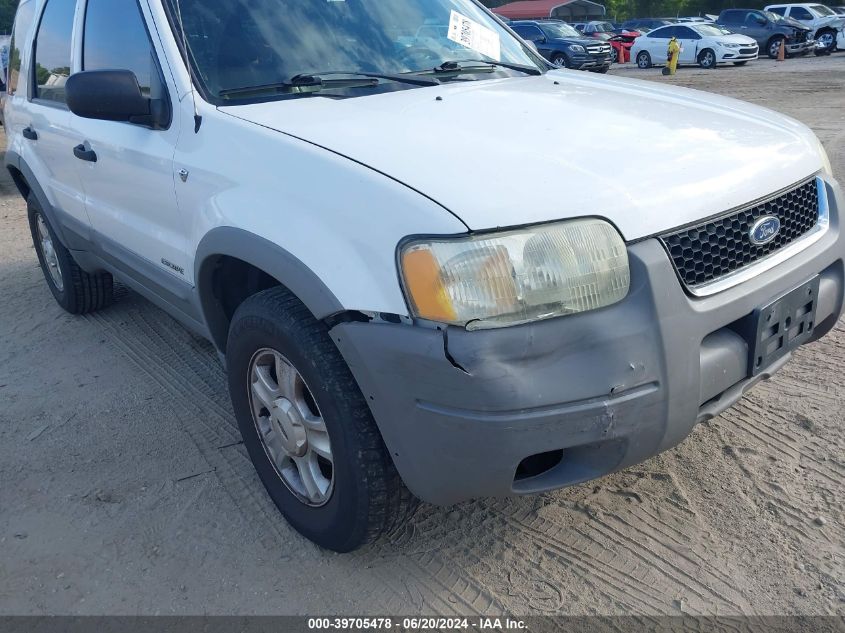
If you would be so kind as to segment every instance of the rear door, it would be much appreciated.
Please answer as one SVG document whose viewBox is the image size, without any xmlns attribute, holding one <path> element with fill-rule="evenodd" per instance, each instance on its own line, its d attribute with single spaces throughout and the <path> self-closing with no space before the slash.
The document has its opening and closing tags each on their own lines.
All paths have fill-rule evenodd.
<svg viewBox="0 0 845 633">
<path fill-rule="evenodd" d="M 674 27 L 669 26 L 656 29 L 647 34 L 643 39 L 647 49 L 652 59 L 652 63 L 661 65 L 666 64 L 668 55 L 668 44 L 674 32 Z"/>
<path fill-rule="evenodd" d="M 686 63 L 684 64 L 696 63 L 698 51 L 698 44 L 701 36 L 692 29 L 686 26 L 680 26 L 673 27 L 675 37 L 677 38 L 681 48 L 679 59 L 679 63 Z"/>
<path fill-rule="evenodd" d="M 155 129 L 141 124 L 85 119 L 73 115 L 74 143 L 94 152 L 96 163 L 79 158 L 75 164 L 82 175 L 88 212 L 104 251 L 130 274 L 142 273 L 146 279 L 141 281 L 167 282 L 169 276 L 191 283 L 186 273 L 190 265 L 186 247 L 187 223 L 177 207 L 175 192 L 173 157 L 180 130 L 180 119 L 174 115 L 168 129 Z M 84 36 L 81 45 L 81 71 L 112 69 L 130 70 L 135 74 L 144 95 L 156 99 L 172 113 L 175 108 L 170 96 L 175 90 L 169 89 L 140 4 L 137 0 L 88 0 L 83 22 Z"/>
<path fill-rule="evenodd" d="M 8 122 L 15 128 L 20 128 L 22 139 L 21 156 L 33 172 L 52 205 L 60 215 L 60 221 L 83 227 L 86 234 L 89 226 L 81 184 L 73 153 L 75 135 L 71 128 L 71 116 L 66 104 L 64 87 L 72 66 L 73 36 L 77 5 L 76 0 L 48 0 L 40 15 L 35 16 L 38 24 L 34 40 L 28 53 L 30 60 L 27 64 L 31 71 L 25 81 L 21 81 L 21 89 L 26 83 L 25 94 L 20 89 L 11 97 L 14 101 L 14 120 Z"/>
</svg>

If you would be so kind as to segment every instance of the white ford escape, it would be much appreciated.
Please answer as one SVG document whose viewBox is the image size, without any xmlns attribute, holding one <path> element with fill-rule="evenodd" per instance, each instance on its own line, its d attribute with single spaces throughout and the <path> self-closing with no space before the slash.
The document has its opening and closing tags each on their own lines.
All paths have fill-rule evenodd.
<svg viewBox="0 0 845 633">
<path fill-rule="evenodd" d="M 77 314 L 107 306 L 115 277 L 214 342 L 226 364 L 233 404 L 247 449 L 271 497 L 294 527 L 324 547 L 346 552 L 393 528 L 413 505 L 414 497 L 445 505 L 480 496 L 535 493 L 581 482 L 639 462 L 684 440 L 696 423 L 714 417 L 783 365 L 795 348 L 830 331 L 843 309 L 842 195 L 819 142 L 805 126 L 777 114 L 729 98 L 553 69 L 479 4 L 465 0 L 22 0 L 15 25 L 6 115 L 9 142 L 6 163 L 28 205 L 33 237 L 48 286 L 62 308 Z M 621 169 L 583 158 L 623 135 L 641 140 Z"/>
</svg>

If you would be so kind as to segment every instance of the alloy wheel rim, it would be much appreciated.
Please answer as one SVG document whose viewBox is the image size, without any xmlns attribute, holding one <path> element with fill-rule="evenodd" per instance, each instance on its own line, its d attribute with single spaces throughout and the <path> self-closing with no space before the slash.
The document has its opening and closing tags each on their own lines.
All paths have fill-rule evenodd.
<svg viewBox="0 0 845 633">
<path fill-rule="evenodd" d="M 780 46 L 780 42 L 779 40 L 777 41 L 772 43 L 770 47 L 770 55 L 774 55 L 776 56 L 779 52 Z"/>
<path fill-rule="evenodd" d="M 560 57 L 556 57 L 553 61 L 553 65 L 554 65 L 559 68 L 566 68 L 566 62 L 564 57 L 562 56 L 558 56 Z"/>
<path fill-rule="evenodd" d="M 331 497 L 334 486 L 334 471 L 331 444 L 327 428 L 312 393 L 300 374 L 289 360 L 276 350 L 264 348 L 254 354 L 249 367 L 249 392 L 252 418 L 264 451 L 285 486 L 305 505 L 319 507 L 325 505 Z"/>
<path fill-rule="evenodd" d="M 38 213 L 36 224 L 39 245 L 49 274 L 52 281 L 59 292 L 63 291 L 63 278 L 59 263 L 57 254 L 48 228 L 42 216 Z"/>
<path fill-rule="evenodd" d="M 829 33 L 825 33 L 819 37 L 819 43 L 823 44 L 823 48 L 830 48 L 833 43 L 833 35 Z"/>
<path fill-rule="evenodd" d="M 647 60 L 646 56 L 641 54 L 638 58 L 638 63 L 639 67 L 644 68 L 647 66 Z"/>
</svg>

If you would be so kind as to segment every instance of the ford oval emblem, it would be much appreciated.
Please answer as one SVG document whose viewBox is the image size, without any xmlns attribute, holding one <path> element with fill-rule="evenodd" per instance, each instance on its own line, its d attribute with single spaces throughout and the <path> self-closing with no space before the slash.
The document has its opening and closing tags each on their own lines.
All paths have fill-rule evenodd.
<svg viewBox="0 0 845 633">
<path fill-rule="evenodd" d="M 752 244 L 760 246 L 768 243 L 775 239 L 779 233 L 781 228 L 781 223 L 778 217 L 772 216 L 765 216 L 758 219 L 753 225 L 749 233 L 749 237 Z"/>
</svg>

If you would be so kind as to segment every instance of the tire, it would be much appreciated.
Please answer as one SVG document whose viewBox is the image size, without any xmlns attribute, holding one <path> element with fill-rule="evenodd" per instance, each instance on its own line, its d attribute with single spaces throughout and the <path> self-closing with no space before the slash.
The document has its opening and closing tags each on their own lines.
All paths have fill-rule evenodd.
<svg viewBox="0 0 845 633">
<path fill-rule="evenodd" d="M 551 59 L 551 63 L 555 66 L 559 68 L 570 68 L 571 65 L 568 59 L 564 53 L 555 53 Z"/>
<path fill-rule="evenodd" d="M 748 60 L 744 60 L 746 61 L 742 61 L 734 62 L 735 67 L 736 66 L 743 66 L 747 64 L 748 62 Z"/>
<path fill-rule="evenodd" d="M 714 51 L 710 49 L 705 49 L 700 52 L 698 58 L 698 62 L 701 68 L 706 69 L 714 69 L 717 65 L 718 61 L 716 55 Z"/>
<path fill-rule="evenodd" d="M 619 63 L 619 52 L 616 47 L 610 47 L 612 48 L 611 53 L 611 59 L 612 63 Z"/>
<path fill-rule="evenodd" d="M 227 365 L 230 394 L 244 443 L 262 482 L 274 503 L 293 528 L 321 547 L 339 552 L 348 552 L 393 531 L 409 517 L 417 503 L 402 481 L 385 446 L 367 403 L 348 367 L 331 339 L 327 326 L 315 319 L 306 307 L 284 287 L 275 287 L 249 298 L 238 308 L 232 320 L 227 347 Z M 261 405 L 267 401 L 252 384 L 267 351 L 283 356 L 285 373 L 294 368 L 301 393 L 313 419 L 320 421 L 323 428 L 315 437 L 309 434 L 320 424 L 308 423 L 304 445 L 309 453 L 318 452 L 315 438 L 321 438 L 324 454 L 326 445 L 332 461 L 319 461 L 319 478 L 326 483 L 313 498 L 306 498 L 307 486 L 297 487 L 297 481 L 304 482 L 301 467 L 292 461 L 310 459 L 272 451 L 277 427 L 285 441 L 299 431 L 283 422 L 267 431 L 270 410 Z M 274 412 L 303 407 L 279 396 L 274 402 Z M 271 363 L 264 368 L 281 385 L 279 366 Z M 285 471 L 283 463 L 290 462 Z"/>
<path fill-rule="evenodd" d="M 610 70 L 611 66 L 604 66 L 606 67 L 599 68 L 592 71 L 601 74 L 606 74 Z"/>
<path fill-rule="evenodd" d="M 113 302 L 113 278 L 108 272 L 88 273 L 81 269 L 68 250 L 60 241 L 35 196 L 31 194 L 27 200 L 28 216 L 33 242 L 41 268 L 48 286 L 56 301 L 64 310 L 72 314 L 86 314 L 105 308 Z"/>
<path fill-rule="evenodd" d="M 645 69 L 651 68 L 653 64 L 650 55 L 647 51 L 640 51 L 636 57 L 636 61 L 638 68 Z"/>
<path fill-rule="evenodd" d="M 815 53 L 817 56 L 830 54 L 837 50 L 837 36 L 835 31 L 828 29 L 822 29 L 816 36 L 817 41 L 825 44 L 824 48 L 816 48 Z"/>
<path fill-rule="evenodd" d="M 779 52 L 780 47 L 785 38 L 781 36 L 773 36 L 767 44 L 766 49 L 769 58 L 773 59 L 777 59 Z"/>
</svg>

